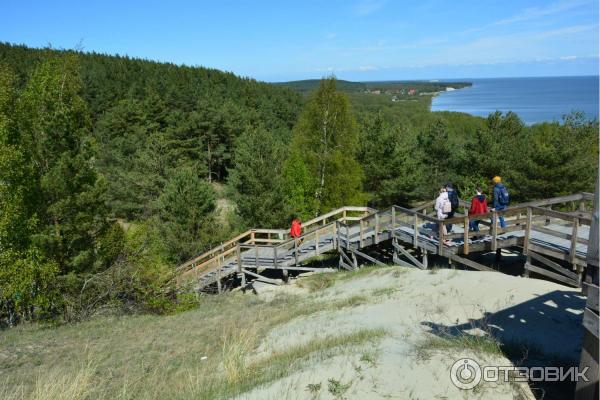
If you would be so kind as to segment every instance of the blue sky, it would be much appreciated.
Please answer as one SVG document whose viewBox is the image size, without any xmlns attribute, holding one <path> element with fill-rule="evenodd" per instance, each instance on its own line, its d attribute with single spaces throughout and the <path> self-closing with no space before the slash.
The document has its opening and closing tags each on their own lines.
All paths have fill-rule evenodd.
<svg viewBox="0 0 600 400">
<path fill-rule="evenodd" d="M 469 78 L 517 76 L 597 75 L 599 62 L 599 11 L 598 0 L 561 0 L 487 1 L 434 0 L 404 1 L 366 0 L 344 1 L 333 0 L 259 1 L 128 1 L 124 0 L 52 1 L 0 0 L 0 40 L 37 47 L 74 48 L 79 44 L 87 51 L 126 55 L 182 64 L 212 67 L 267 81 L 319 78 L 332 73 L 341 79 L 360 80 Z"/>
</svg>

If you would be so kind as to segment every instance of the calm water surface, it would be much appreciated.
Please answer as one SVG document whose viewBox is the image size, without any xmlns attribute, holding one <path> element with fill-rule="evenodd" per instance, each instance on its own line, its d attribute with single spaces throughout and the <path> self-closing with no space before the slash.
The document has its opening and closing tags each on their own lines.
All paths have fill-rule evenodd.
<svg viewBox="0 0 600 400">
<path fill-rule="evenodd" d="M 559 77 L 525 78 L 463 79 L 473 83 L 472 87 L 442 93 L 432 99 L 432 111 L 457 111 L 485 117 L 497 110 L 505 112 L 512 111 L 518 114 L 525 123 L 530 124 L 546 121 L 562 121 L 562 116 L 573 111 L 583 111 L 588 119 L 598 119 L 599 99 L 599 76 L 587 76 L 583 77 Z"/>
</svg>

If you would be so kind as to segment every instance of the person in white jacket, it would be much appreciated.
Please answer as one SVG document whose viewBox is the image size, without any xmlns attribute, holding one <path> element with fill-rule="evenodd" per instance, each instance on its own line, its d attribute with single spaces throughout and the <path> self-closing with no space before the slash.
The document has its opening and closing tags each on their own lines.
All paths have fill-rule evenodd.
<svg viewBox="0 0 600 400">
<path fill-rule="evenodd" d="M 444 207 L 446 209 L 451 207 L 447 192 L 445 188 L 441 188 L 435 204 L 435 210 L 437 211 L 437 215 L 438 219 L 446 219 L 448 215 L 448 212 L 444 212 Z M 444 235 L 447 235 L 448 233 L 445 225 L 442 225 L 442 231 Z M 452 243 L 448 240 L 444 240 L 444 244 L 449 245 Z"/>
</svg>

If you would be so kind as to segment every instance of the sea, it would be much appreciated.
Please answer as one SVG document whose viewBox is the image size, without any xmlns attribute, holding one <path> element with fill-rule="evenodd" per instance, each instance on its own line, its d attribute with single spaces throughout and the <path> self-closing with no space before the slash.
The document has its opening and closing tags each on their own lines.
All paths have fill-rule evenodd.
<svg viewBox="0 0 600 400">
<path fill-rule="evenodd" d="M 443 80 L 443 82 L 459 81 L 464 82 L 472 82 L 472 87 L 443 92 L 433 98 L 431 107 L 431 111 L 456 111 L 484 117 L 498 110 L 504 112 L 512 111 L 519 115 L 522 121 L 528 125 L 548 121 L 557 121 L 562 122 L 564 115 L 574 111 L 582 111 L 589 120 L 598 119 L 599 111 L 599 76 L 577 76 L 575 77 L 549 77 L 505 78 Z"/>
</svg>

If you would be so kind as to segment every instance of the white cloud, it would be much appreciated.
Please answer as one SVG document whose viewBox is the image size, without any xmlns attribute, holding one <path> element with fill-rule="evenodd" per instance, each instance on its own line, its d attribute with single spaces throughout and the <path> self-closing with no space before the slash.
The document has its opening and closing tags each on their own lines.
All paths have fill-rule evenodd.
<svg viewBox="0 0 600 400">
<path fill-rule="evenodd" d="M 577 59 L 577 56 L 571 55 L 569 56 L 564 56 L 559 58 L 562 60 L 568 61 L 575 60 Z"/>
<path fill-rule="evenodd" d="M 379 69 L 380 68 L 370 65 L 367 65 L 363 66 L 359 66 L 358 69 L 360 71 L 375 71 Z"/>
</svg>

